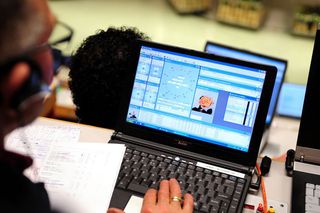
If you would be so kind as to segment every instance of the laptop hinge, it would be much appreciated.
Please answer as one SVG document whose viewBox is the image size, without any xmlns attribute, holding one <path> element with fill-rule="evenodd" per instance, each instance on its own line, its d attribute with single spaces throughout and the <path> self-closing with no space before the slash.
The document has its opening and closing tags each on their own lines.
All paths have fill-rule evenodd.
<svg viewBox="0 0 320 213">
<path fill-rule="evenodd" d="M 186 150 L 182 150 L 174 147 L 168 146 L 163 144 L 151 143 L 148 141 L 138 138 L 131 136 L 126 135 L 121 132 L 114 132 L 112 136 L 111 137 L 112 140 L 119 140 L 121 141 L 130 143 L 148 148 L 165 151 L 165 152 L 170 153 L 178 153 L 187 158 L 194 159 L 194 153 L 191 152 Z M 252 176 L 254 168 L 245 166 L 238 164 L 229 162 L 219 159 L 199 154 L 197 154 L 197 159 L 198 159 L 204 162 L 209 163 L 213 161 L 215 161 L 220 164 L 227 168 L 243 173 L 247 175 Z"/>
</svg>

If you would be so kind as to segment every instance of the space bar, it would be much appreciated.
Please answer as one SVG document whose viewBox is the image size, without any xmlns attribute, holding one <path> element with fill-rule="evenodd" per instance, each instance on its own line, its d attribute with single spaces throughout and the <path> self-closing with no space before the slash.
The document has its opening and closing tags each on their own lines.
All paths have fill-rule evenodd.
<svg viewBox="0 0 320 213">
<path fill-rule="evenodd" d="M 147 192 L 148 187 L 141 185 L 133 183 L 130 183 L 127 188 L 127 189 L 143 194 L 145 194 L 146 190 Z"/>
</svg>

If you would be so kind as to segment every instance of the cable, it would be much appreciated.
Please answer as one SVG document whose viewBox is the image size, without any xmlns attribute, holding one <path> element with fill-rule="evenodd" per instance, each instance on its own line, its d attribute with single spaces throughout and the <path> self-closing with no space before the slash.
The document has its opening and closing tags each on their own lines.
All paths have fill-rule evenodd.
<svg viewBox="0 0 320 213">
<path fill-rule="evenodd" d="M 267 197 L 265 188 L 264 179 L 262 175 L 261 175 L 261 171 L 260 167 L 258 163 L 256 163 L 256 166 L 259 176 L 261 176 L 261 188 L 263 198 L 264 210 L 263 208 L 264 213 L 267 213 L 268 211 Z"/>
</svg>

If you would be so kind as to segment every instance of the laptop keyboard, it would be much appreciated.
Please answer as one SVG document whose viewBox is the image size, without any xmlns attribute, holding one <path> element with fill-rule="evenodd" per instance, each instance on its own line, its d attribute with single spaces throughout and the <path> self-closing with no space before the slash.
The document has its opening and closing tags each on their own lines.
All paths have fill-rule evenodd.
<svg viewBox="0 0 320 213">
<path fill-rule="evenodd" d="M 160 181 L 165 179 L 176 178 L 181 186 L 182 194 L 187 193 L 191 193 L 194 198 L 194 210 L 202 212 L 217 212 L 222 213 L 227 212 L 231 213 L 236 212 L 240 201 L 240 198 L 244 190 L 245 183 L 245 179 L 233 176 L 219 172 L 199 167 L 189 162 L 182 160 L 178 157 L 173 158 L 169 156 L 152 154 L 145 151 L 141 151 L 131 148 L 127 148 L 121 167 L 117 182 L 117 187 L 123 189 L 129 190 L 143 195 L 149 187 L 158 189 Z"/>
<path fill-rule="evenodd" d="M 305 207 L 305 211 L 308 212 L 318 212 L 320 213 L 320 199 L 319 201 L 320 195 L 320 185 L 316 185 L 311 183 L 306 183 L 306 188 L 305 195 L 306 193 L 305 202 L 306 202 Z"/>
</svg>

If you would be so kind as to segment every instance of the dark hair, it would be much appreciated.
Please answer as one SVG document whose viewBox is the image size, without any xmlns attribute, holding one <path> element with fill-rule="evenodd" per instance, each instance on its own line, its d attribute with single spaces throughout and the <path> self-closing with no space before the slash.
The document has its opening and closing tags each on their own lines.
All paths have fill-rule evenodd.
<svg viewBox="0 0 320 213">
<path fill-rule="evenodd" d="M 120 93 L 122 81 L 129 70 L 129 60 L 133 55 L 133 47 L 137 39 L 149 39 L 146 35 L 134 28 L 121 27 L 119 28 L 110 27 L 107 31 L 100 30 L 97 34 L 90 36 L 82 43 L 80 47 L 72 57 L 72 61 L 69 76 L 69 86 L 73 97 L 73 101 L 76 106 L 76 114 L 80 122 L 87 124 L 109 128 L 115 128 L 120 101 Z"/>
</svg>

